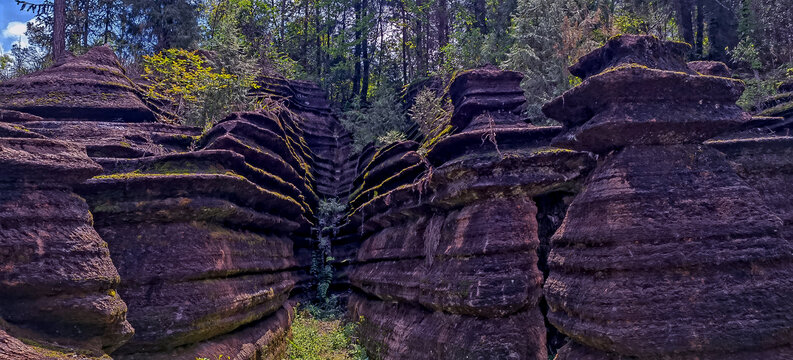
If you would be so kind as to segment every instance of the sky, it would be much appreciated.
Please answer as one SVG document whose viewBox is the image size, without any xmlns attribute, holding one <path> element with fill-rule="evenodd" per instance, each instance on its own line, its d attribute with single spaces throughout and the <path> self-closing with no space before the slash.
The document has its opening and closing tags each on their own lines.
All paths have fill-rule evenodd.
<svg viewBox="0 0 793 360">
<path fill-rule="evenodd" d="M 0 52 L 9 52 L 13 43 L 21 42 L 23 46 L 27 46 L 27 39 L 24 35 L 26 28 L 26 22 L 32 19 L 34 14 L 30 12 L 23 12 L 19 11 L 19 7 L 14 0 L 0 0 Z"/>
</svg>

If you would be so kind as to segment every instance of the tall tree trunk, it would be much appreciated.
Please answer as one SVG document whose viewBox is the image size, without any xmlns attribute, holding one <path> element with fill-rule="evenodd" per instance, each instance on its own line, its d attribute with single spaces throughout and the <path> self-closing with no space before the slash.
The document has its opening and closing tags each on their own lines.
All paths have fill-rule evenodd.
<svg viewBox="0 0 793 360">
<path fill-rule="evenodd" d="M 309 39 L 308 36 L 309 7 L 309 0 L 304 0 L 304 7 L 303 30 L 303 36 L 302 57 L 301 57 L 303 64 L 303 68 L 308 72 L 308 58 L 307 56 Z"/>
<path fill-rule="evenodd" d="M 82 48 L 88 48 L 88 34 L 90 29 L 89 18 L 90 20 L 89 11 L 89 0 L 83 0 L 83 12 L 84 20 L 83 24 L 82 43 Z"/>
<path fill-rule="evenodd" d="M 694 53 L 696 59 L 701 59 L 703 56 L 704 30 L 704 6 L 703 4 L 704 0 L 696 0 L 696 19 L 695 17 L 696 36 L 694 44 Z"/>
<path fill-rule="evenodd" d="M 420 9 L 418 14 L 415 14 L 415 27 L 416 39 L 415 46 L 416 50 L 417 74 L 419 76 L 425 76 L 427 72 L 427 54 L 425 50 L 425 41 L 424 22 L 425 12 L 422 10 L 425 0 L 417 0 L 415 5 Z"/>
<path fill-rule="evenodd" d="M 104 40 L 104 44 L 108 44 L 109 42 L 110 28 L 110 24 L 112 21 L 111 3 L 110 0 L 108 0 L 105 4 L 105 21 Z"/>
<path fill-rule="evenodd" d="M 321 79 L 322 72 L 323 68 L 322 59 L 322 48 L 321 39 L 322 33 L 320 30 L 320 14 L 319 3 L 315 7 L 315 33 L 316 53 L 316 65 L 317 69 L 316 71 L 317 77 Z"/>
<path fill-rule="evenodd" d="M 53 42 L 52 46 L 53 52 L 53 60 L 56 62 L 60 60 L 65 54 L 65 0 L 54 0 L 53 32 Z"/>
<path fill-rule="evenodd" d="M 448 0 L 438 0 L 437 24 L 438 28 L 438 49 L 440 50 L 444 48 L 448 43 L 449 26 L 448 9 Z M 441 65 L 444 61 L 443 52 L 439 51 L 439 58 Z"/>
<path fill-rule="evenodd" d="M 402 18 L 402 39 L 401 43 L 402 55 L 402 64 L 403 84 L 406 85 L 409 83 L 408 68 L 408 54 L 406 45 L 408 41 L 407 23 L 408 23 L 406 11 L 404 7 L 404 3 L 400 2 Z"/>
<path fill-rule="evenodd" d="M 361 56 L 361 39 L 362 35 L 361 28 L 361 0 L 355 0 L 354 4 L 355 18 L 355 31 L 354 40 L 355 42 L 353 58 L 355 62 L 354 67 L 354 73 L 352 81 L 353 83 L 352 94 L 351 98 L 355 98 L 360 93 L 361 71 L 361 64 L 360 60 Z"/>
<path fill-rule="evenodd" d="M 487 0 L 474 0 L 474 11 L 476 23 L 475 22 L 475 27 L 479 29 L 481 34 L 488 34 L 487 25 Z"/>
<path fill-rule="evenodd" d="M 279 47 L 284 45 L 283 44 L 284 39 L 285 35 L 286 7 L 287 0 L 281 0 L 281 4 L 279 9 L 280 11 L 280 19 L 279 34 L 278 43 Z"/>
<path fill-rule="evenodd" d="M 676 9 L 679 30 L 685 42 L 691 45 L 693 51 L 694 39 L 694 32 L 692 24 L 692 0 L 677 0 Z M 688 57 L 691 58 L 693 52 L 689 52 Z"/>
<path fill-rule="evenodd" d="M 360 91 L 360 98 L 361 104 L 365 104 L 367 101 L 367 96 L 369 85 L 370 69 L 369 48 L 368 44 L 369 40 L 368 32 L 369 34 L 368 13 L 368 0 L 362 0 L 362 18 L 366 25 L 364 28 L 364 34 L 362 38 L 362 58 L 363 66 L 362 85 Z"/>
<path fill-rule="evenodd" d="M 738 23 L 736 17 L 731 8 L 727 8 L 724 1 L 714 0 L 708 0 L 708 33 L 709 45 L 708 58 L 712 60 L 727 62 L 729 59 L 727 48 L 732 49 L 738 42 L 738 36 L 737 31 Z"/>
</svg>

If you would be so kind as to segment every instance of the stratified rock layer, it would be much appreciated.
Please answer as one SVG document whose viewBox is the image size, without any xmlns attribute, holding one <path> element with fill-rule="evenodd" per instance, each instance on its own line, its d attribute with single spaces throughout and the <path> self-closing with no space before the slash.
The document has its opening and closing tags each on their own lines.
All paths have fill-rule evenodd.
<svg viewBox="0 0 793 360">
<path fill-rule="evenodd" d="M 711 141 L 707 143 L 709 145 L 725 153 L 728 160 L 737 174 L 743 178 L 749 185 L 758 190 L 768 206 L 784 222 L 780 234 L 786 239 L 793 239 L 793 189 L 790 185 L 793 180 L 793 138 L 786 136 L 763 134 L 763 136 L 727 140 Z"/>
<path fill-rule="evenodd" d="M 300 275 L 294 241 L 304 241 L 302 234 L 310 234 L 317 202 L 312 150 L 307 147 L 302 127 L 307 120 L 270 99 L 262 112 L 233 113 L 203 134 L 201 129 L 152 122 L 156 108 L 149 106 L 123 74 L 111 52 L 101 47 L 53 68 L 2 85 L 25 88 L 0 102 L 0 120 L 11 124 L 0 126 L 2 136 L 52 137 L 84 144 L 89 156 L 101 166 L 102 174 L 84 182 L 100 169 L 93 163 L 93 173 L 70 183 L 87 201 L 95 220 L 94 227 L 87 225 L 95 237 L 97 232 L 108 242 L 104 248 L 119 270 L 113 276 L 119 294 L 129 307 L 128 321 L 138 330 L 131 340 L 111 354 L 116 359 L 216 358 L 220 354 L 241 359 L 280 358 L 285 350 L 285 340 L 293 315 L 286 302 Z M 65 95 L 43 107 L 24 98 L 50 93 L 53 79 L 58 80 Z M 100 103 L 99 98 L 115 91 L 124 101 Z M 31 325 L 35 319 L 19 319 L 20 323 Z"/>
<path fill-rule="evenodd" d="M 111 260 L 106 244 L 92 227 L 92 218 L 85 201 L 71 191 L 74 185 L 100 172 L 100 167 L 86 156 L 84 147 L 70 143 L 46 139 L 18 125 L 2 124 L 20 132 L 12 138 L 0 137 L 0 164 L 3 174 L 0 184 L 0 287 L 0 359 L 39 359 L 57 356 L 83 358 L 90 356 L 100 356 L 117 348 L 133 335 L 133 330 L 126 318 L 127 306 L 116 293 L 119 275 Z"/>
<path fill-rule="evenodd" d="M 139 330 L 128 344 L 113 354 L 116 359 L 139 359 L 228 355 L 233 343 L 246 344 L 230 355 L 254 359 L 257 353 L 272 353 L 276 342 L 282 342 L 292 318 L 282 308 L 296 282 L 292 272 L 297 265 L 291 233 L 311 226 L 309 203 L 316 204 L 303 149 L 292 132 L 290 119 L 267 113 L 234 113 L 197 139 L 195 151 L 130 159 L 100 159 L 106 173 L 81 185 L 80 190 L 92 206 L 98 231 L 107 241 L 122 278 L 119 293 L 130 305 L 129 321 Z"/>
<path fill-rule="evenodd" d="M 20 111 L 47 118 L 92 120 L 120 122 L 153 122 L 156 118 L 155 107 L 150 106 L 141 89 L 125 75 L 125 71 L 120 64 L 110 48 L 104 45 L 92 49 L 80 57 L 70 56 L 48 69 L 0 83 L 0 108 Z"/>
<path fill-rule="evenodd" d="M 790 129 L 793 128 L 793 81 L 790 80 L 783 83 L 777 88 L 778 93 L 775 95 L 765 99 L 756 105 L 757 114 L 761 116 L 780 117 L 785 119 L 771 128 L 786 130 L 785 131 L 785 135 L 790 135 Z"/>
<path fill-rule="evenodd" d="M 458 112 L 457 121 L 465 128 L 439 142 L 425 157 L 417 152 L 419 145 L 412 142 L 397 143 L 380 149 L 370 156 L 367 165 L 359 166 L 362 175 L 353 183 L 357 186 L 351 197 L 352 211 L 341 234 L 359 234 L 362 242 L 348 274 L 354 293 L 347 307 L 354 317 L 363 316 L 362 342 L 374 356 L 385 359 L 442 359 L 487 358 L 547 359 L 545 326 L 539 303 L 543 277 L 537 266 L 537 209 L 531 197 L 550 191 L 575 187 L 575 181 L 590 165 L 589 158 L 582 153 L 548 148 L 549 139 L 558 133 L 558 128 L 535 128 L 521 122 L 512 110 L 520 107 L 524 100 L 515 100 L 503 111 L 499 111 L 500 93 L 514 93 L 520 81 L 511 73 L 485 68 L 460 74 L 452 86 L 459 94 L 454 106 L 465 104 L 465 111 Z M 488 94 L 488 83 L 512 87 Z"/>
<path fill-rule="evenodd" d="M 253 95 L 259 98 L 270 97 L 283 101 L 285 105 L 303 119 L 300 125 L 306 146 L 311 149 L 313 156 L 311 164 L 316 180 L 317 193 L 323 198 L 344 198 L 349 194 L 351 183 L 355 176 L 355 163 L 352 157 L 352 136 L 342 125 L 331 109 L 327 98 L 327 94 L 314 83 L 306 81 L 287 80 L 282 78 L 264 76 L 257 79 L 258 89 L 253 91 Z"/>
<path fill-rule="evenodd" d="M 735 174 L 724 155 L 699 142 L 749 120 L 733 103 L 743 90 L 739 82 L 730 79 L 688 73 L 677 45 L 649 37 L 624 36 L 610 41 L 571 68 L 586 76 L 582 84 L 544 106 L 545 113 L 567 125 L 569 135 L 557 138 L 560 145 L 603 152 L 614 149 L 599 164 L 569 208 L 565 220 L 553 238 L 549 261 L 550 275 L 545 287 L 551 322 L 574 340 L 559 353 L 559 359 L 614 359 L 622 357 L 681 359 L 726 359 L 789 358 L 793 317 L 792 243 L 781 236 L 782 222 L 769 208 L 761 195 Z"/>
</svg>

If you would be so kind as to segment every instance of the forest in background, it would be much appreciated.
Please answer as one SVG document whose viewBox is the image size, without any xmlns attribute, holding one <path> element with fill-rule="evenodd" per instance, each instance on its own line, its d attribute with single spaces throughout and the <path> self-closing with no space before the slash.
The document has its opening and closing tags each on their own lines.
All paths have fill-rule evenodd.
<svg viewBox="0 0 793 360">
<path fill-rule="evenodd" d="M 527 118 L 536 123 L 544 122 L 539 106 L 580 81 L 568 73 L 566 67 L 616 34 L 648 34 L 692 44 L 688 59 L 726 61 L 748 85 L 740 104 L 748 109 L 758 100 L 773 93 L 778 82 L 793 76 L 793 6 L 786 0 L 294 0 L 66 0 L 65 27 L 66 48 L 78 55 L 94 45 L 109 44 L 132 74 L 146 78 L 150 95 L 167 97 L 179 105 L 177 110 L 192 124 L 207 125 L 225 111 L 252 106 L 246 103 L 245 91 L 255 84 L 255 74 L 259 69 L 297 79 L 313 80 L 329 91 L 330 98 L 351 128 L 368 128 L 367 134 L 356 134 L 358 143 L 405 129 L 409 117 L 443 116 L 445 104 L 424 93 L 415 109 L 404 111 L 398 97 L 404 86 L 432 79 L 442 87 L 456 71 L 489 64 L 527 74 L 523 84 L 528 100 Z M 50 0 L 16 0 L 16 7 L 39 14 L 28 26 L 29 48 L 15 47 L 0 59 L 0 77 L 11 78 L 51 65 L 53 8 Z"/>
</svg>

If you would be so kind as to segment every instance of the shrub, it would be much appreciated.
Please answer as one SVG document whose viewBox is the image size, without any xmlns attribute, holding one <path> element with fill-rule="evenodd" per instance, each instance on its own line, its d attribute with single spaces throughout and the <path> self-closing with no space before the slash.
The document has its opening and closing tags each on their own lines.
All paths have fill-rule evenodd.
<svg viewBox="0 0 793 360">
<path fill-rule="evenodd" d="M 234 75 L 229 73 L 224 69 L 215 69 L 207 59 L 195 51 L 190 51 L 182 49 L 167 49 L 153 55 L 144 56 L 142 77 L 149 83 L 145 85 L 146 95 L 152 98 L 165 100 L 169 103 L 173 112 L 184 119 L 185 124 L 201 126 L 210 126 L 214 120 L 231 111 L 246 109 L 249 105 L 245 96 L 248 90 L 254 85 L 252 77 Z"/>
<path fill-rule="evenodd" d="M 404 141 L 407 139 L 405 134 L 403 132 L 395 130 L 389 130 L 385 135 L 378 137 L 376 142 L 377 146 L 382 146 L 390 144 L 396 142 Z"/>
<path fill-rule="evenodd" d="M 372 142 L 376 142 L 380 137 L 385 136 L 391 131 L 404 132 L 408 127 L 408 123 L 395 91 L 392 89 L 388 89 L 376 94 L 371 104 L 367 106 L 362 106 L 359 104 L 354 104 L 351 110 L 345 112 L 342 117 L 342 123 L 346 129 L 352 133 L 354 143 L 353 145 L 356 151 L 360 151 L 363 147 Z"/>
<path fill-rule="evenodd" d="M 425 88 L 419 92 L 416 97 L 414 105 L 409 109 L 408 113 L 412 121 L 417 124 L 425 139 L 423 147 L 431 147 L 435 143 L 444 135 L 449 133 L 449 129 L 452 112 L 451 102 L 447 99 L 445 101 L 442 97 L 437 95 L 435 91 L 429 88 Z"/>
<path fill-rule="evenodd" d="M 309 311 L 299 309 L 292 325 L 292 337 L 288 342 L 287 359 L 314 360 L 362 360 L 369 359 L 361 346 L 357 344 L 356 332 L 359 323 L 344 323 L 341 319 L 320 320 L 313 317 Z"/>
</svg>

